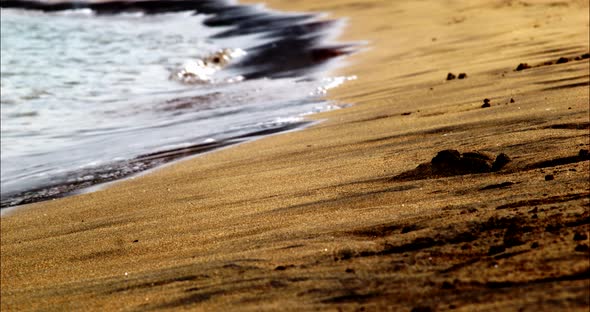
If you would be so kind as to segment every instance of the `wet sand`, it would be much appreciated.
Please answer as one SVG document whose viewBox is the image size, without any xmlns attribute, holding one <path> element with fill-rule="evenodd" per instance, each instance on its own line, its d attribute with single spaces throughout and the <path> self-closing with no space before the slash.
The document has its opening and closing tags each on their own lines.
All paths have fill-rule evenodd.
<svg viewBox="0 0 590 312">
<path fill-rule="evenodd" d="M 439 1 L 330 1 L 269 1 L 269 6 L 283 10 L 331 12 L 332 17 L 350 17 L 342 41 L 368 40 L 363 52 L 350 57 L 338 74 L 355 75 L 359 78 L 328 94 L 330 99 L 355 106 L 312 117 L 324 122 L 304 130 L 274 136 L 177 163 L 150 174 L 122 182 L 101 191 L 33 205 L 1 219 L 1 310 L 135 310 L 168 309 L 217 310 L 384 310 L 404 311 L 571 310 L 587 311 L 590 301 L 589 225 L 590 221 L 589 100 L 589 22 L 587 1 L 472 1 L 443 3 Z M 447 80 L 448 73 L 466 73 L 466 78 Z"/>
</svg>

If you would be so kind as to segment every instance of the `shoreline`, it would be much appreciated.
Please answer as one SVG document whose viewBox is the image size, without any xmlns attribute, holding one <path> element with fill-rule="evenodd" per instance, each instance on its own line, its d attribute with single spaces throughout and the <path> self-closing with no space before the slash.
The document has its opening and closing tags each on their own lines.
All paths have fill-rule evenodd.
<svg viewBox="0 0 590 312">
<path fill-rule="evenodd" d="M 574 60 L 588 51 L 588 3 L 581 0 L 555 6 L 549 1 L 506 2 L 482 1 L 473 4 L 425 2 L 389 3 L 376 1 L 269 2 L 272 8 L 300 11 L 328 11 L 336 17 L 351 16 L 341 41 L 371 40 L 370 50 L 352 56 L 338 75 L 358 75 L 358 79 L 328 93 L 329 98 L 355 106 L 312 116 L 328 120 L 303 130 L 273 136 L 188 160 L 101 191 L 34 205 L 2 220 L 2 309 L 34 309 L 44 307 L 103 310 L 188 308 L 208 310 L 213 309 L 276 310 L 287 306 L 304 310 L 338 309 L 453 310 L 587 310 L 590 285 L 588 258 L 589 204 L 589 129 L 588 60 Z M 472 151 L 493 155 L 507 154 L 512 160 L 498 171 L 437 173 L 434 158 L 441 150 L 459 150 L 463 165 Z M 540 64 L 552 61 L 547 65 L 515 71 L 519 63 Z M 448 72 L 468 74 L 466 79 L 445 80 Z"/>
<path fill-rule="evenodd" d="M 3 175 L 1 209 L 70 196 L 92 186 L 125 178 L 181 158 L 245 141 L 251 138 L 304 126 L 300 120 L 304 114 L 331 109 L 331 104 L 321 99 L 324 91 L 342 83 L 335 78 L 330 80 L 319 70 L 334 67 L 338 56 L 350 53 L 351 45 L 333 42 L 333 38 L 340 29 L 340 22 L 335 20 L 320 20 L 312 14 L 288 14 L 226 1 L 185 1 L 181 3 L 168 1 L 130 2 L 50 3 L 12 0 L 1 2 L 0 7 L 19 8 L 36 8 L 41 12 L 68 11 L 75 7 L 95 17 L 111 18 L 111 14 L 136 12 L 148 20 L 149 15 L 184 10 L 181 20 L 190 20 L 191 11 L 206 14 L 196 18 L 206 25 L 212 44 L 242 45 L 250 51 L 237 62 L 232 62 L 229 52 L 216 51 L 228 58 L 228 63 L 218 68 L 214 66 L 210 70 L 218 71 L 222 68 L 247 81 L 243 83 L 233 83 L 217 76 L 205 78 L 201 82 L 173 81 L 186 78 L 164 79 L 165 86 L 161 88 L 163 97 L 146 104 L 144 110 L 157 116 L 153 123 L 162 122 L 166 124 L 158 126 L 147 124 L 141 108 L 137 108 L 137 118 L 119 116 L 113 113 L 111 117 L 122 118 L 123 122 L 111 124 L 111 131 L 100 132 L 103 146 L 108 141 L 112 146 L 97 157 L 95 151 L 104 148 L 99 144 L 94 145 L 74 140 L 77 131 L 92 131 L 74 123 L 62 136 L 73 135 L 71 151 L 80 155 L 71 159 L 50 146 L 62 142 L 57 139 L 29 152 L 14 148 L 12 153 L 3 154 Z M 4 142 L 15 147 L 17 137 L 23 145 L 38 138 L 34 134 L 27 136 L 9 122 L 6 131 L 15 133 Z M 126 124 L 144 127 L 144 131 L 136 131 L 126 140 L 116 132 L 131 131 Z M 27 172 L 21 163 L 35 163 L 37 175 Z M 136 91 L 127 104 L 132 107 L 144 94 Z M 109 108 L 123 115 L 128 114 L 124 105 Z M 273 24 L 274 28 L 265 29 L 258 27 L 259 23 Z M 255 40 L 239 42 L 249 35 L 256 36 Z M 95 122 L 101 123 L 104 116 L 97 114 Z M 126 148 L 129 144 L 133 145 L 135 140 L 142 142 L 138 146 Z M 168 91 L 169 86 L 179 87 L 178 91 Z M 295 91 L 292 95 L 280 96 L 286 91 Z M 41 109 L 32 111 L 37 115 L 46 112 Z M 169 20 L 165 18 L 162 25 L 168 25 Z M 3 118 L 12 113 L 3 111 Z M 29 122 L 33 124 L 39 120 L 32 118 Z M 269 79 L 255 79 L 261 75 Z M 88 108 L 79 108 L 74 114 Z M 172 66 L 165 62 L 161 67 Z M 236 111 L 226 111 L 230 106 Z M 12 50 L 2 51 L 11 55 Z M 240 95 L 248 100 L 240 100 Z M 141 138 L 150 137 L 145 142 Z M 109 71 L 106 67 L 99 70 Z"/>
</svg>

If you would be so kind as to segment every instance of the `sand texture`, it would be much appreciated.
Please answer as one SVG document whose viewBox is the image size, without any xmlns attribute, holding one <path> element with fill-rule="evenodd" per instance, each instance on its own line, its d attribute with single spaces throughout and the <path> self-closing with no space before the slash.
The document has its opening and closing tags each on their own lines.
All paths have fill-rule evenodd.
<svg viewBox="0 0 590 312">
<path fill-rule="evenodd" d="M 97 192 L 28 206 L 1 219 L 1 310 L 57 310 L 142 311 L 172 309 L 204 310 L 245 310 L 442 311 L 588 311 L 590 300 L 589 226 L 590 222 L 589 99 L 589 59 L 581 56 L 589 52 L 588 1 L 454 1 L 333 0 L 269 1 L 269 7 L 285 10 L 331 12 L 330 17 L 349 18 L 341 41 L 368 41 L 336 75 L 355 75 L 359 78 L 328 94 L 330 99 L 353 107 L 313 116 L 326 121 L 301 131 L 278 135 L 187 160 Z M 448 72 L 468 74 L 465 79 L 446 80 Z M 530 68 L 515 70 L 520 63 L 527 63 Z"/>
</svg>

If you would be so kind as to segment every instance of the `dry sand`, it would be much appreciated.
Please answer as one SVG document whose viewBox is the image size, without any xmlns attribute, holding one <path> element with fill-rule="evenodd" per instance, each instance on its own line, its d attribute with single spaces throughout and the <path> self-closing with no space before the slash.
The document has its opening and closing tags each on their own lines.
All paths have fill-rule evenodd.
<svg viewBox="0 0 590 312">
<path fill-rule="evenodd" d="M 590 292 L 588 237 L 590 218 L 589 157 L 579 150 L 589 148 L 589 59 L 574 60 L 589 50 L 588 1 L 405 1 L 378 0 L 270 1 L 270 7 L 289 10 L 331 12 L 331 17 L 349 17 L 343 40 L 368 40 L 364 51 L 353 56 L 338 74 L 356 75 L 360 78 L 329 94 L 330 98 L 341 103 L 354 103 L 353 107 L 315 116 L 326 121 L 306 130 L 274 136 L 185 161 L 97 192 L 34 205 L 1 219 L 1 310 L 147 310 L 172 309 L 209 310 L 359 310 L 426 311 L 451 310 L 588 311 Z M 513 160 L 499 171 L 449 176 L 429 164 L 438 151 L 446 149 L 508 155 Z M 467 79 L 445 81 L 448 72 L 467 72 Z M 567 63 L 535 66 L 561 57 L 571 58 Z M 529 63 L 533 68 L 515 72 L 518 63 Z M 491 107 L 482 108 L 484 98 L 490 99 Z"/>
</svg>

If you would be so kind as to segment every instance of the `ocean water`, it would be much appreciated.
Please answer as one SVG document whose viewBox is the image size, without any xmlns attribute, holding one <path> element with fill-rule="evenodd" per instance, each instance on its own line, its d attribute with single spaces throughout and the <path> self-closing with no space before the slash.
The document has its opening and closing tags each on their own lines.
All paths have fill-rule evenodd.
<svg viewBox="0 0 590 312">
<path fill-rule="evenodd" d="M 220 15 L 178 10 L 148 14 L 140 9 L 102 14 L 90 8 L 58 10 L 51 12 L 3 8 L 1 13 L 1 184 L 2 208 L 60 196 L 91 185 L 120 178 L 178 158 L 267 134 L 302 126 L 304 115 L 337 107 L 320 99 L 326 90 L 343 82 L 348 78 L 326 76 L 330 58 L 343 54 L 337 49 L 318 48 L 319 38 L 331 38 L 336 27 L 316 21 L 314 17 L 297 15 L 278 15 L 260 8 L 243 7 L 239 10 L 257 18 L 272 16 L 274 21 L 282 20 L 283 32 L 268 32 L 266 28 L 250 29 L 233 25 L 236 10 L 232 6 L 227 13 Z M 200 62 L 223 48 L 239 52 L 240 56 L 229 59 L 227 66 L 208 67 L 207 79 L 187 82 L 173 76 L 188 65 Z M 295 48 L 308 52 L 290 55 Z"/>
</svg>

